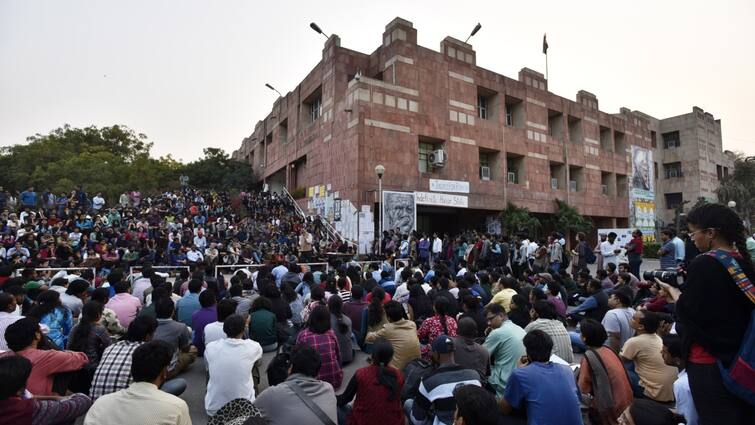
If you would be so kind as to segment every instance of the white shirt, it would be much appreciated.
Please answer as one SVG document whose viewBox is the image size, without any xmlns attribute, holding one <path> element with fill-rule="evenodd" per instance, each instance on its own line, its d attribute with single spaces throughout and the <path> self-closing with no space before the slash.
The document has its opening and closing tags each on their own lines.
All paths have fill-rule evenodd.
<svg viewBox="0 0 755 425">
<path fill-rule="evenodd" d="M 600 251 L 603 256 L 603 261 L 604 267 L 610 262 L 616 264 L 616 255 L 613 251 L 618 250 L 621 248 L 619 244 L 616 240 L 612 243 L 607 240 L 600 243 Z"/>
<path fill-rule="evenodd" d="M 205 399 L 205 405 L 208 415 L 212 416 L 227 403 L 238 398 L 243 398 L 253 402 L 255 398 L 254 385 L 252 374 L 252 369 L 255 363 L 261 359 L 263 353 L 260 344 L 254 341 L 231 338 L 224 338 L 207 345 L 204 354 L 209 370 L 209 379 Z"/>
<path fill-rule="evenodd" d="M 192 251 L 187 252 L 187 259 L 192 262 L 197 262 L 203 260 L 203 256 L 201 252 L 194 250 L 190 250 Z"/>
<path fill-rule="evenodd" d="M 93 199 L 93 209 L 98 210 L 102 208 L 104 206 L 105 202 L 104 198 L 100 196 L 95 196 Z"/>
<path fill-rule="evenodd" d="M 435 253 L 440 253 L 442 250 L 442 241 L 440 238 L 436 237 L 433 242 L 432 248 L 432 252 Z"/>
<path fill-rule="evenodd" d="M 135 280 L 132 286 L 132 295 L 137 298 L 138 298 L 140 302 L 145 303 L 144 292 L 148 289 L 152 287 L 151 282 L 149 278 L 142 277 L 136 280 Z"/>
<path fill-rule="evenodd" d="M 205 346 L 209 345 L 210 343 L 227 337 L 223 329 L 223 322 L 217 321 L 206 325 L 204 329 L 204 338 Z"/>
<path fill-rule="evenodd" d="M 683 370 L 678 373 L 678 378 L 673 385 L 674 396 L 676 401 L 676 410 L 684 416 L 687 422 L 687 425 L 698 425 L 698 416 L 691 392 L 687 375 L 686 370 Z"/>
<path fill-rule="evenodd" d="M 7 343 L 5 339 L 5 332 L 8 326 L 23 318 L 23 316 L 16 315 L 15 313 L 0 312 L 0 351 L 4 351 L 9 350 Z"/>
</svg>

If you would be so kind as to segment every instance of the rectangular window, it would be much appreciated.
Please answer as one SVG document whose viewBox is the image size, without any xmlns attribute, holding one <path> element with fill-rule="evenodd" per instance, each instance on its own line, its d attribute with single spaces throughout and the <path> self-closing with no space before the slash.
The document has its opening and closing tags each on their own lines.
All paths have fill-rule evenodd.
<svg viewBox="0 0 755 425">
<path fill-rule="evenodd" d="M 569 166 L 569 191 L 576 192 L 584 190 L 584 175 L 583 168 L 578 166 Z"/>
<path fill-rule="evenodd" d="M 657 135 L 655 131 L 651 131 L 651 144 L 652 148 L 656 148 L 657 146 Z"/>
<path fill-rule="evenodd" d="M 484 151 L 480 151 L 478 155 L 479 155 L 479 173 L 481 181 L 489 181 L 494 178 L 493 173 L 494 164 L 496 163 L 497 152 Z"/>
<path fill-rule="evenodd" d="M 432 171 L 432 167 L 428 160 L 429 154 L 436 149 L 434 144 L 430 143 L 420 142 L 419 144 L 418 167 L 419 172 L 424 173 Z"/>
<path fill-rule="evenodd" d="M 524 157 L 520 155 L 513 154 L 509 153 L 506 158 L 507 162 L 507 183 L 520 184 L 524 179 Z"/>
<path fill-rule="evenodd" d="M 683 177 L 681 162 L 675 162 L 663 164 L 665 179 L 674 179 Z"/>
<path fill-rule="evenodd" d="M 664 149 L 676 148 L 680 146 L 680 138 L 679 131 L 674 131 L 662 134 L 663 144 Z"/>
<path fill-rule="evenodd" d="M 310 122 L 315 122 L 321 115 L 321 110 L 322 104 L 320 96 L 311 103 L 309 105 L 310 111 L 309 109 L 310 117 Z"/>
<path fill-rule="evenodd" d="M 723 167 L 720 165 L 716 165 L 717 177 L 719 181 L 722 180 L 723 176 Z"/>
<path fill-rule="evenodd" d="M 683 201 L 683 193 L 665 193 L 666 209 L 675 209 L 681 205 Z"/>
<path fill-rule="evenodd" d="M 509 96 L 505 96 L 505 104 L 506 126 L 518 128 L 524 128 L 525 124 L 524 110 L 523 101 L 519 99 Z"/>
<path fill-rule="evenodd" d="M 284 119 L 279 125 L 279 139 L 282 144 L 285 144 L 287 141 L 287 128 L 288 124 L 287 119 Z"/>
<path fill-rule="evenodd" d="M 478 95 L 477 97 L 478 117 L 481 119 L 488 119 L 488 102 L 487 98 L 481 95 Z"/>
</svg>

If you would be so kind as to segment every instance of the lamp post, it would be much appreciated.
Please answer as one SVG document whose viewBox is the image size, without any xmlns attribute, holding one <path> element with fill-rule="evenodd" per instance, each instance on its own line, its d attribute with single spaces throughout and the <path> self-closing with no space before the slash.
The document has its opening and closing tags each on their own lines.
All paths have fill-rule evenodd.
<svg viewBox="0 0 755 425">
<path fill-rule="evenodd" d="M 265 86 L 271 90 L 276 92 L 280 97 L 283 97 L 281 93 L 271 85 L 269 83 L 265 83 Z"/>
<path fill-rule="evenodd" d="M 465 43 L 478 32 L 481 29 L 481 25 L 482 24 L 478 23 L 470 34 L 465 41 Z"/>
<path fill-rule="evenodd" d="M 330 39 L 329 38 L 315 22 L 311 22 L 309 25 L 311 29 L 318 33 L 323 35 L 326 39 Z"/>
<path fill-rule="evenodd" d="M 377 175 L 379 183 L 378 193 L 379 199 L 379 207 L 378 224 L 379 238 L 378 253 L 382 256 L 382 245 L 383 221 L 383 214 L 382 191 L 382 177 L 385 172 L 385 168 L 382 164 L 378 164 L 374 170 Z"/>
</svg>

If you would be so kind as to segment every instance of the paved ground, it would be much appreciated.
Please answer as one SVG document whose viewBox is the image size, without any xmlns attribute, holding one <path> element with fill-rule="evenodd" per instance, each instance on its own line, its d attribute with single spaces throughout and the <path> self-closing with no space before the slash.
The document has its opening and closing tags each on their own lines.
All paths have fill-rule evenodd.
<svg viewBox="0 0 755 425">
<path fill-rule="evenodd" d="M 205 389 L 206 389 L 203 359 L 198 359 L 192 366 L 182 377 L 187 380 L 188 384 L 187 391 L 181 396 L 189 405 L 192 421 L 195 425 L 207 423 L 208 419 L 204 406 Z M 344 380 L 341 390 L 345 389 L 346 385 L 357 369 L 367 365 L 366 358 L 366 354 L 358 351 L 354 361 L 344 368 Z M 267 353 L 263 355 L 263 363 L 260 370 L 262 377 L 261 388 L 267 388 L 267 380 L 265 372 L 268 364 L 274 356 L 274 353 Z M 644 259 L 641 269 L 643 271 L 659 268 L 659 260 Z M 591 266 L 591 271 L 594 273 L 595 266 Z M 580 355 L 574 361 L 579 361 Z"/>
</svg>

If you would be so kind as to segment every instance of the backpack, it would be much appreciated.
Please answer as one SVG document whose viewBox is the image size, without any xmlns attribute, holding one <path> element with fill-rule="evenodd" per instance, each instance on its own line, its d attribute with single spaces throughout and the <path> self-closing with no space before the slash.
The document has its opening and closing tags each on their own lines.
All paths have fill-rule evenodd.
<svg viewBox="0 0 755 425">
<path fill-rule="evenodd" d="M 566 249 L 562 249 L 562 263 L 561 268 L 562 270 L 566 270 L 569 266 L 571 261 L 571 256 L 570 252 Z"/>
<path fill-rule="evenodd" d="M 753 309 L 748 327 L 736 357 L 727 368 L 718 359 L 717 361 L 724 385 L 728 391 L 755 407 L 755 309 Z M 729 273 L 736 284 L 749 300 L 755 304 L 755 288 L 743 271 L 734 257 L 729 253 L 723 250 L 715 250 L 705 254 L 717 259 Z"/>
<path fill-rule="evenodd" d="M 296 335 L 293 335 L 289 340 L 284 343 L 280 343 L 276 354 L 268 365 L 266 371 L 269 386 L 277 385 L 283 382 L 287 379 L 289 370 L 291 365 L 291 354 L 295 345 Z"/>
<path fill-rule="evenodd" d="M 417 358 L 408 363 L 405 367 L 403 372 L 405 377 L 404 384 L 401 390 L 400 396 L 402 403 L 406 400 L 415 398 L 418 394 L 421 380 L 433 370 L 432 365 L 427 361 L 420 358 Z"/>
</svg>

